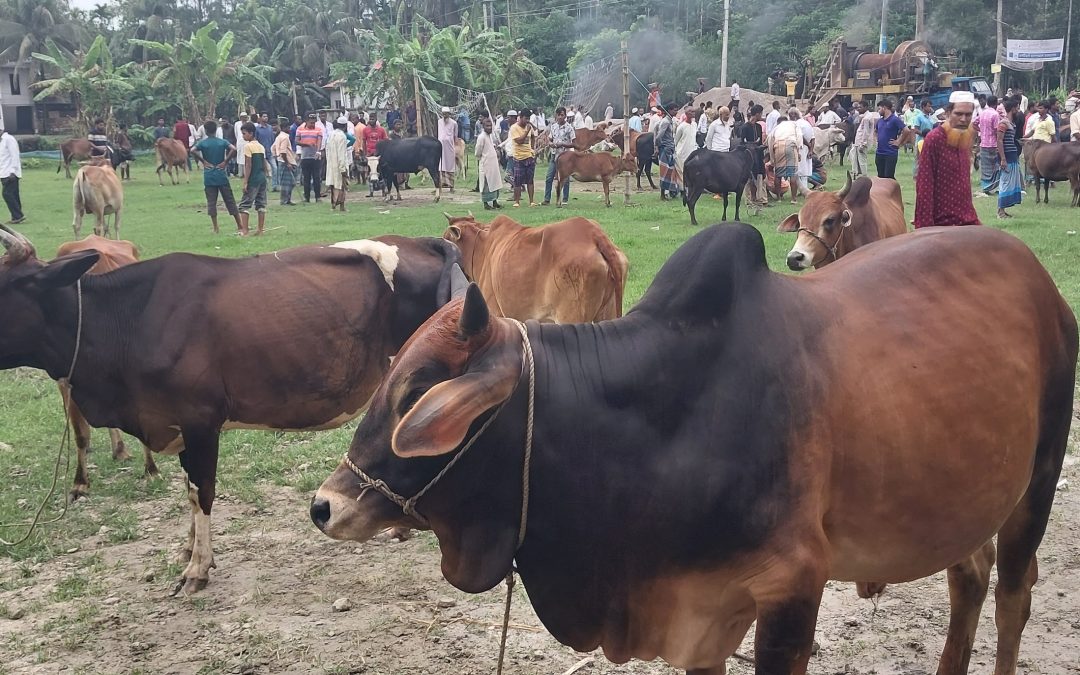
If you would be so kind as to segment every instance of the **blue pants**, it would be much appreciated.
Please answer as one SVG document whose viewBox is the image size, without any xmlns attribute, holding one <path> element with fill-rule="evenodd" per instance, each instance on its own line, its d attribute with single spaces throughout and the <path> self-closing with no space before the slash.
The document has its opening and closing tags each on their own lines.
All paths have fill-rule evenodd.
<svg viewBox="0 0 1080 675">
<path fill-rule="evenodd" d="M 555 179 L 557 161 L 553 157 L 549 163 L 545 183 L 545 192 L 544 201 L 550 203 L 553 183 Z M 569 196 L 570 179 L 568 179 L 563 187 L 562 203 L 568 202 Z"/>
</svg>

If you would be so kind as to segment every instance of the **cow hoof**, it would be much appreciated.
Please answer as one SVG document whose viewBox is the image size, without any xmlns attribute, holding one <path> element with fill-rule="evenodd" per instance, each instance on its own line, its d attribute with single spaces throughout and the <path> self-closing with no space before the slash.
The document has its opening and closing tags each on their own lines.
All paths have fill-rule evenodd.
<svg viewBox="0 0 1080 675">
<path fill-rule="evenodd" d="M 113 450 L 113 459 L 117 461 L 127 461 L 131 459 L 131 455 L 126 449 L 125 444 L 121 440 Z"/>
<path fill-rule="evenodd" d="M 401 542 L 409 540 L 412 536 L 412 530 L 408 528 L 398 527 L 389 529 L 388 536 L 390 540 L 396 539 Z"/>
<path fill-rule="evenodd" d="M 89 494 L 89 484 L 75 484 L 69 493 L 69 503 L 74 503 L 76 500 Z"/>
<path fill-rule="evenodd" d="M 182 594 L 186 596 L 192 595 L 204 589 L 208 583 L 208 578 L 182 577 L 178 581 L 171 593 L 172 598 Z"/>
<path fill-rule="evenodd" d="M 144 474 L 146 478 L 154 480 L 160 480 L 162 477 L 160 472 L 156 465 L 157 464 L 150 464 L 145 466 L 144 470 Z"/>
</svg>

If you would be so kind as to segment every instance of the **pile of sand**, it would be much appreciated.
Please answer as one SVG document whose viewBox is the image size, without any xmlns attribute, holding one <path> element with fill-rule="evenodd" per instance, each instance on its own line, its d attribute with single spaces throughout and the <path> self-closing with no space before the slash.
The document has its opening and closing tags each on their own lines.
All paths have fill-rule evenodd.
<svg viewBox="0 0 1080 675">
<path fill-rule="evenodd" d="M 771 108 L 772 100 L 780 101 L 782 109 L 788 106 L 786 95 L 765 93 L 741 87 L 740 96 L 740 110 L 745 113 L 751 101 L 762 106 L 767 111 Z M 714 108 L 727 105 L 731 102 L 730 87 L 715 87 L 701 94 L 696 95 L 693 100 L 693 107 L 699 107 L 701 103 L 712 101 Z"/>
</svg>

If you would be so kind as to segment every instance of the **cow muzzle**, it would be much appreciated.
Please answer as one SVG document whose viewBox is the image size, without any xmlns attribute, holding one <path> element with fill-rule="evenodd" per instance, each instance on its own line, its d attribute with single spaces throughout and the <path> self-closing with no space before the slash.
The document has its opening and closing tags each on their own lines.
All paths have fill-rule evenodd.
<svg viewBox="0 0 1080 675">
<path fill-rule="evenodd" d="M 810 267 L 813 263 L 813 256 L 797 248 L 793 248 L 788 254 L 786 259 L 788 268 L 793 271 L 800 271 Z"/>
</svg>

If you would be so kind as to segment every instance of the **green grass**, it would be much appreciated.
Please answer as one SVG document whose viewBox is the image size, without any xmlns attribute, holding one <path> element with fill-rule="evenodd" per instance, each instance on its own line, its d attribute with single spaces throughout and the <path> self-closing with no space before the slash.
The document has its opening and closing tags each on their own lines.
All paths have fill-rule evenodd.
<svg viewBox="0 0 1080 675">
<path fill-rule="evenodd" d="M 446 225 L 443 211 L 461 215 L 470 209 L 482 219 L 487 215 L 467 191 L 432 204 L 430 184 L 419 185 L 411 194 L 421 197 L 421 205 L 387 206 L 380 199 L 351 201 L 347 214 L 331 214 L 328 204 L 280 208 L 271 192 L 266 237 L 242 239 L 230 234 L 211 234 L 198 173 L 189 184 L 160 187 L 147 161 L 139 161 L 132 172 L 136 180 L 127 184 L 121 234 L 138 245 L 144 258 L 180 251 L 235 257 L 311 243 L 325 243 L 389 233 L 440 236 Z M 110 543 L 139 538 L 137 516 L 148 499 L 166 496 L 176 499 L 168 515 L 184 514 L 187 500 L 167 482 L 180 470 L 174 457 L 157 457 L 165 481 L 147 481 L 142 475 L 137 442 L 129 442 L 135 460 L 122 464 L 111 459 L 106 433 L 97 430 L 93 438 L 90 499 L 75 504 L 62 522 L 39 530 L 28 542 L 14 548 L 0 546 L 0 556 L 33 562 L 66 553 L 107 524 Z M 0 449 L 0 523 L 27 521 L 47 493 L 64 422 L 57 387 L 41 372 L 21 369 L 0 373 L 0 441 L 12 449 Z M 306 493 L 314 489 L 333 468 L 348 445 L 354 425 L 334 431 L 300 434 L 236 431 L 223 435 L 219 474 L 219 493 L 259 506 L 265 505 L 264 485 L 286 485 Z M 633 193 L 631 207 L 623 207 L 621 178 L 610 209 L 604 208 L 597 194 L 574 191 L 568 208 L 505 209 L 504 213 L 532 226 L 579 214 L 597 220 L 629 257 L 631 265 L 625 297 L 628 307 L 639 299 L 661 265 L 675 249 L 698 229 L 690 226 L 688 213 L 680 203 L 660 204 L 657 193 Z M 1052 189 L 1053 206 L 1035 205 L 1033 197 L 1012 210 L 1016 217 L 1004 224 L 995 218 L 996 199 L 976 199 L 976 206 L 984 223 L 1007 230 L 1024 240 L 1041 259 L 1074 309 L 1080 302 L 1080 239 L 1080 210 L 1068 208 L 1067 188 Z M 39 167 L 26 170 L 21 186 L 27 222 L 19 229 L 33 241 L 42 257 L 49 257 L 60 243 L 71 239 L 71 185 L 51 162 L 35 162 Z M 776 224 L 793 210 L 785 204 L 743 218 L 763 231 L 770 266 L 780 271 L 794 237 L 774 232 Z M 914 192 L 910 159 L 902 156 L 899 168 L 908 218 L 913 214 Z M 699 201 L 698 214 L 702 224 L 719 221 L 722 205 L 708 198 Z M 46 515 L 57 512 L 70 486 L 70 475 L 63 475 Z M 0 588 L 21 586 L 29 581 L 19 569 L 0 577 Z M 3 528 L 0 535 L 9 540 L 21 534 L 21 528 Z M 62 594 L 93 591 L 77 588 L 73 579 Z M 832 189 L 837 189 L 842 173 L 833 167 Z M 233 227 L 222 211 L 223 230 Z M 84 235 L 93 227 L 85 220 Z M 185 532 L 177 528 L 177 542 Z"/>
</svg>

